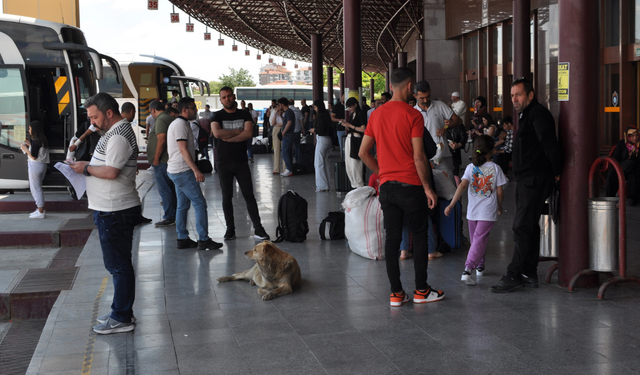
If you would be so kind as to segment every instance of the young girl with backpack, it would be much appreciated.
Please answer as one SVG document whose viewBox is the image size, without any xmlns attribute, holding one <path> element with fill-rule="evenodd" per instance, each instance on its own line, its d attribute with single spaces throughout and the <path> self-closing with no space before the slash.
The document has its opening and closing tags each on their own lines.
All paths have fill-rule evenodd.
<svg viewBox="0 0 640 375">
<path fill-rule="evenodd" d="M 477 276 L 483 276 L 486 247 L 489 233 L 502 210 L 503 192 L 502 186 L 507 183 L 502 169 L 491 160 L 495 152 L 493 138 L 487 135 L 479 135 L 474 142 L 474 151 L 471 164 L 468 165 L 454 196 L 449 205 L 445 210 L 445 215 L 449 215 L 464 192 L 468 187 L 468 199 L 467 216 L 469 228 L 469 239 L 471 244 L 461 279 L 468 285 L 477 285 L 472 276 L 472 272 L 475 268 Z"/>
</svg>

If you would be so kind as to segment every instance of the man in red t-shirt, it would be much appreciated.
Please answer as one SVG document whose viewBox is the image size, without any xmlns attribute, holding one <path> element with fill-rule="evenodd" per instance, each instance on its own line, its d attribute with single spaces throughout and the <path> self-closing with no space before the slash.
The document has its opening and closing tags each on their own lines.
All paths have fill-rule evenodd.
<svg viewBox="0 0 640 375">
<path fill-rule="evenodd" d="M 371 170 L 379 175 L 380 185 L 379 197 L 384 217 L 384 224 L 386 233 L 385 256 L 387 271 L 391 286 L 390 306 L 400 306 L 408 301 L 409 297 L 404 291 L 400 280 L 399 253 L 404 219 L 406 214 L 413 236 L 415 280 L 416 287 L 413 298 L 414 303 L 423 303 L 439 301 L 444 298 L 444 292 L 431 288 L 427 282 L 428 248 L 427 240 L 428 232 L 428 208 L 433 208 L 437 202 L 437 196 L 430 186 L 428 177 L 430 172 L 423 146 L 424 121 L 422 115 L 406 102 L 413 97 L 415 75 L 409 68 L 396 68 L 391 75 L 392 99 L 372 113 L 368 123 L 359 153 L 360 157 Z M 369 152 L 375 143 L 378 155 L 377 161 Z"/>
</svg>

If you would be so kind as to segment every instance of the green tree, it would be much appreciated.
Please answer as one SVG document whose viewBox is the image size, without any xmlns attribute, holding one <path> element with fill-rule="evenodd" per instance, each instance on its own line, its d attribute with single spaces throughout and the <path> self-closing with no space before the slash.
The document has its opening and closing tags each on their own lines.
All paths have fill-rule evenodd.
<svg viewBox="0 0 640 375">
<path fill-rule="evenodd" d="M 218 79 L 219 81 L 220 87 L 228 86 L 234 89 L 237 87 L 244 87 L 246 86 L 251 87 L 256 86 L 253 80 L 249 71 L 243 68 L 238 69 L 230 68 L 230 73 L 221 75 Z M 211 91 L 216 93 L 219 92 L 219 86 L 215 91 L 212 84 Z M 215 81 L 211 83 L 219 83 Z"/>
</svg>

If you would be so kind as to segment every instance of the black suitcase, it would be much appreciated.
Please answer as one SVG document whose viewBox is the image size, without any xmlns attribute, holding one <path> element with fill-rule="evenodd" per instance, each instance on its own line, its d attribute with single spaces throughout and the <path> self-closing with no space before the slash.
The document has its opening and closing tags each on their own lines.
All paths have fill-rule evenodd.
<svg viewBox="0 0 640 375">
<path fill-rule="evenodd" d="M 313 143 L 307 143 L 303 144 L 300 144 L 300 161 L 296 161 L 306 169 L 306 173 L 314 173 L 315 147 Z"/>
<path fill-rule="evenodd" d="M 354 189 L 353 188 L 348 177 L 346 170 L 345 162 L 336 162 L 335 165 L 334 175 L 335 183 L 335 190 L 338 192 L 348 192 Z"/>
<path fill-rule="evenodd" d="M 461 203 L 458 201 L 449 216 L 444 215 L 445 208 L 449 205 L 451 201 L 440 198 L 438 201 L 439 221 L 439 231 L 445 242 L 449 245 L 451 249 L 458 249 L 461 247 L 462 237 L 462 210 Z"/>
</svg>

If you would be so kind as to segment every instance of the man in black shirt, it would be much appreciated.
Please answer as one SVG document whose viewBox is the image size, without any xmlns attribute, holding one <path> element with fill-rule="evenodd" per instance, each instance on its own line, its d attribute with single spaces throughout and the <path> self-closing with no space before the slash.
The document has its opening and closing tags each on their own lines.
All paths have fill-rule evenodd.
<svg viewBox="0 0 640 375">
<path fill-rule="evenodd" d="M 345 135 L 346 130 L 344 126 L 340 125 L 340 121 L 345 119 L 345 108 L 343 103 L 344 99 L 344 93 L 339 100 L 333 107 L 331 114 L 331 120 L 335 123 L 337 123 L 336 128 L 337 135 L 339 143 L 340 153 L 343 162 L 344 160 L 344 151 L 343 138 Z"/>
<path fill-rule="evenodd" d="M 520 78 L 513 82 L 511 89 L 511 95 L 514 108 L 519 114 L 519 124 L 513 145 L 513 171 L 518 183 L 516 189 L 516 210 L 513 226 L 515 247 L 513 257 L 506 274 L 497 285 L 490 287 L 490 291 L 496 293 L 506 293 L 525 287 L 538 288 L 537 266 L 539 259 L 540 231 L 539 222 L 546 199 L 550 196 L 555 181 L 559 181 L 562 168 L 563 158 L 557 138 L 554 119 L 548 109 L 537 101 L 532 83 L 527 78 Z"/>
<path fill-rule="evenodd" d="M 223 199 L 223 210 L 227 227 L 224 239 L 229 240 L 235 239 L 235 226 L 232 201 L 234 188 L 232 179 L 235 177 L 245 200 L 248 212 L 254 227 L 254 238 L 265 240 L 271 239 L 261 224 L 256 200 L 254 195 L 251 174 L 248 164 L 246 140 L 253 136 L 253 120 L 249 112 L 236 108 L 234 91 L 229 87 L 223 87 L 220 91 L 220 99 L 223 109 L 214 113 L 212 124 L 213 133 L 217 140 L 218 172 Z"/>
</svg>

